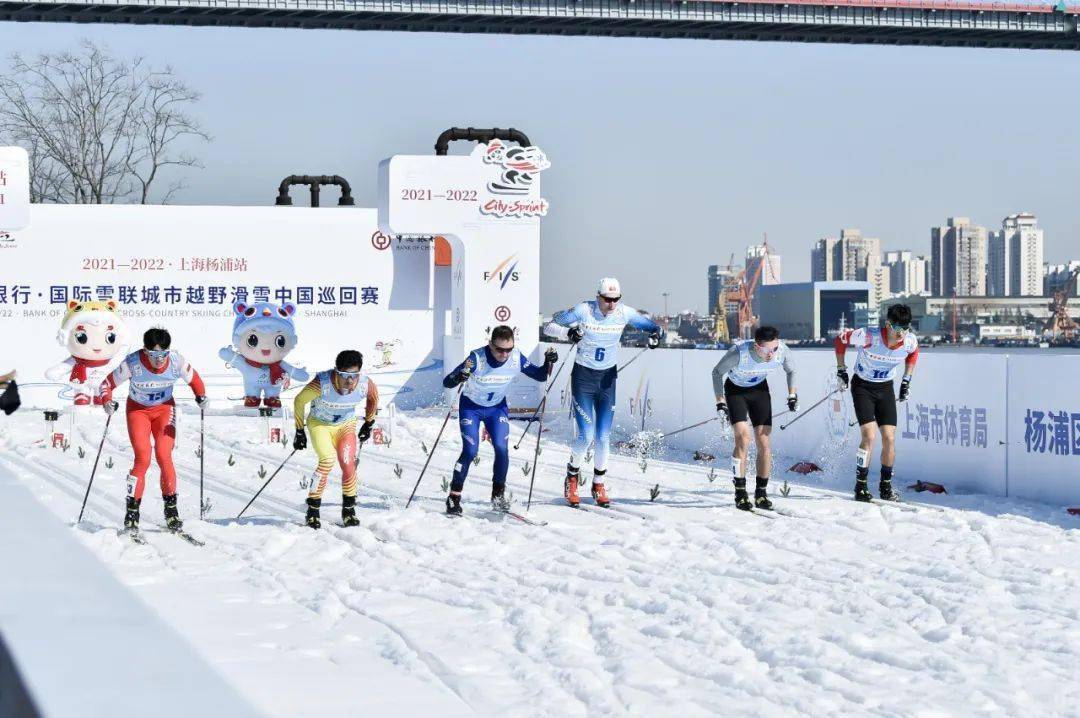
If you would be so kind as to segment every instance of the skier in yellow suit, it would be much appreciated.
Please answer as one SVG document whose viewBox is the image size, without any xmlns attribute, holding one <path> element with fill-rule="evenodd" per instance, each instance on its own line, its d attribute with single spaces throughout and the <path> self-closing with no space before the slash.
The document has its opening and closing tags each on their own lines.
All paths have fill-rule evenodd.
<svg viewBox="0 0 1080 718">
<path fill-rule="evenodd" d="M 344 526 L 358 526 L 359 522 L 355 514 L 357 487 L 355 471 L 358 441 L 363 442 L 369 439 L 378 407 L 378 392 L 375 382 L 360 372 L 364 358 L 358 350 L 344 350 L 336 356 L 335 369 L 319 372 L 294 399 L 296 433 L 293 446 L 298 451 L 307 449 L 308 439 L 305 430 L 305 409 L 310 405 L 306 425 L 311 434 L 311 441 L 318 458 L 318 464 L 313 474 L 307 504 L 306 524 L 313 529 L 321 528 L 320 514 L 321 498 L 336 458 L 342 469 L 342 518 Z M 364 403 L 364 420 L 358 432 L 354 433 L 357 421 L 356 408 Z"/>
</svg>

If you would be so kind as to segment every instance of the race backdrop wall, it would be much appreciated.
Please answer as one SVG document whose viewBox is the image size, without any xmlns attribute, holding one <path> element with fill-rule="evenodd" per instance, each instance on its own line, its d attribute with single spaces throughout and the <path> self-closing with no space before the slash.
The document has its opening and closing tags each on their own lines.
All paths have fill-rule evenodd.
<svg viewBox="0 0 1080 718">
<path fill-rule="evenodd" d="M 17 369 L 28 402 L 65 405 L 70 388 L 43 380 L 43 371 L 68 356 L 55 339 L 68 299 L 115 298 L 137 346 L 143 330 L 160 325 L 170 329 L 174 344 L 207 380 L 212 398 L 239 398 L 242 394 L 239 374 L 226 368 L 217 351 L 231 342 L 232 303 L 237 299 L 295 302 L 298 345 L 285 361 L 313 372 L 330 367 L 337 352 L 345 348 L 359 348 L 385 402 L 407 407 L 427 404 L 441 395 L 442 351 L 446 307 L 436 304 L 449 293 L 434 286 L 433 239 L 388 237 L 379 231 L 374 209 L 331 208 L 33 205 L 29 228 L 13 232 L 0 251 L 0 331 L 3 337 L 0 365 Z M 181 388 L 177 397 L 190 396 Z"/>
<path fill-rule="evenodd" d="M 908 402 L 899 405 L 896 474 L 903 484 L 924 480 L 945 484 L 949 489 L 1072 504 L 1080 503 L 1080 387 L 1065 379 L 1080 357 L 1041 353 L 1035 356 L 922 352 Z M 657 349 L 643 354 L 619 374 L 615 438 L 628 439 L 641 430 L 669 432 L 716 415 L 710 372 L 722 353 L 718 351 Z M 787 461 L 811 460 L 840 475 L 852 473 L 859 434 L 848 394 L 839 394 L 782 432 L 778 427 L 792 418 L 787 412 L 784 374 L 770 377 L 774 406 L 774 452 Z M 835 361 L 831 350 L 794 350 L 801 407 L 805 408 L 835 389 Z M 666 439 L 666 445 L 688 451 L 705 450 L 717 456 L 717 465 L 726 468 L 731 444 L 720 441 L 717 422 Z M 550 404 L 569 412 L 569 371 L 562 372 Z M 625 366 L 641 349 L 622 347 L 620 364 Z M 875 452 L 872 476 L 876 476 L 880 453 Z M 776 463 L 775 478 L 788 467 Z M 554 344 L 564 354 L 569 346 Z"/>
</svg>

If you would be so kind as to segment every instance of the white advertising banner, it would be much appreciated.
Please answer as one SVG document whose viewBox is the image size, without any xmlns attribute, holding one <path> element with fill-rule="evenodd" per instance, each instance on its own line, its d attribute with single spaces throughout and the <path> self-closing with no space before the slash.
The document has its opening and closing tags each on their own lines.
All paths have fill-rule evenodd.
<svg viewBox="0 0 1080 718">
<path fill-rule="evenodd" d="M 236 306 L 281 308 L 280 319 L 295 332 L 296 342 L 283 361 L 312 373 L 332 367 L 336 353 L 349 347 L 363 352 L 365 369 L 378 383 L 383 401 L 407 407 L 425 405 L 441 396 L 442 354 L 445 308 L 433 306 L 432 240 L 387 237 L 378 231 L 375 209 L 328 208 L 34 205 L 29 228 L 12 233 L 13 240 L 0 256 L 0 329 L 4 337 L 0 366 L 18 370 L 26 401 L 62 408 L 78 393 L 69 380 L 79 353 L 86 353 L 85 363 L 140 347 L 142 332 L 155 325 L 169 329 L 174 345 L 207 380 L 212 398 L 242 400 L 246 390 L 235 359 L 228 367 L 221 352 L 232 345 Z M 295 382 L 284 396 L 288 397 L 301 387 Z M 105 315 L 109 321 L 95 324 L 94 318 Z"/>
<path fill-rule="evenodd" d="M 1080 389 L 1067 398 L 1058 390 L 1047 390 L 1043 408 L 1036 408 L 1040 400 L 1027 400 L 1033 419 L 1027 420 L 1027 408 L 1013 409 L 1006 426 L 1006 405 L 1017 407 L 1015 391 L 1005 396 L 1006 377 L 1014 375 L 1016 358 L 991 354 L 980 355 L 975 363 L 970 355 L 925 352 L 920 356 L 909 401 L 898 405 L 896 478 L 903 486 L 918 480 L 938 482 L 954 490 L 1064 501 L 1079 494 L 1066 466 L 1073 455 L 1080 456 Z M 628 438 L 643 428 L 652 431 L 672 431 L 715 416 L 715 404 L 710 371 L 723 354 L 719 350 L 658 350 L 647 352 L 620 373 L 615 426 L 617 437 Z M 782 432 L 779 427 L 795 418 L 787 411 L 785 374 L 779 372 L 769 377 L 774 411 L 773 449 L 786 459 L 815 461 L 842 474 L 846 465 L 854 472 L 854 452 L 860 438 L 849 393 L 836 394 Z M 835 387 L 835 360 L 832 351 L 810 349 L 793 351 L 802 410 L 824 397 Z M 717 450 L 731 451 L 731 440 L 721 442 L 717 422 L 670 437 L 666 445 L 687 451 L 704 450 L 715 454 L 722 467 L 726 462 Z M 569 379 L 561 377 L 552 394 L 568 399 Z M 1061 415 L 1069 415 L 1070 449 L 1065 453 Z M 624 364 L 641 350 L 622 346 L 620 364 Z M 1024 372 L 1062 372 L 1066 369 L 1044 365 L 1040 368 L 1024 367 Z M 1061 463 L 1052 482 L 1038 476 L 1049 472 L 1054 462 Z M 874 477 L 880 461 L 880 440 L 873 455 Z M 1030 359 L 1036 363 L 1070 359 L 1042 356 Z M 1032 449 L 1024 442 L 1026 423 L 1035 422 L 1028 436 Z M 1077 410 L 1074 419 L 1067 403 Z M 1059 439 L 1051 437 L 1056 425 Z M 568 345 L 553 345 L 565 351 Z"/>
<path fill-rule="evenodd" d="M 444 236 L 452 248 L 451 287 L 451 325 L 444 352 L 449 367 L 459 362 L 468 351 L 486 343 L 492 327 L 504 324 L 514 328 L 520 350 L 534 358 L 538 341 L 540 220 L 548 211 L 548 203 L 540 196 L 539 173 L 550 166 L 542 151 L 535 147 L 509 147 L 494 139 L 487 144 L 479 144 L 469 156 L 395 156 L 380 163 L 380 227 L 389 235 Z M 534 383 L 517 382 L 509 402 L 535 401 L 539 394 Z"/>
<path fill-rule="evenodd" d="M 29 225 L 30 217 L 30 197 L 29 158 L 25 149 L 16 146 L 0 147 L 0 249 L 14 241 L 8 231 L 22 229 Z"/>
<path fill-rule="evenodd" d="M 1009 358 L 1007 439 L 1008 495 L 1075 506 L 1080 504 L 1080 387 L 1074 378 L 1080 356 L 1041 355 L 1035 356 L 1014 355 Z"/>
</svg>

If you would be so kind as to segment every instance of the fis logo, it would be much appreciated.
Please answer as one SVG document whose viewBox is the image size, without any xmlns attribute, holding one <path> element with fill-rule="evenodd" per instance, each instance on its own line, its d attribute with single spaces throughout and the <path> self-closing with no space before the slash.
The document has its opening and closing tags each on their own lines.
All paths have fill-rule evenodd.
<svg viewBox="0 0 1080 718">
<path fill-rule="evenodd" d="M 511 281 L 516 282 L 520 279 L 520 274 L 516 269 L 518 263 L 517 258 L 517 254 L 513 254 L 505 259 L 490 271 L 483 272 L 483 280 L 489 283 L 497 282 L 501 290 Z"/>
</svg>

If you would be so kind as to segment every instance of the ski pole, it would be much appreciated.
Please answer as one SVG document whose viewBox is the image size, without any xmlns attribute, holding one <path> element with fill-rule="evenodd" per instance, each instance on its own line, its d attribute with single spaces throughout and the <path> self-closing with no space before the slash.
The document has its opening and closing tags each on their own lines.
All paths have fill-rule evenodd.
<svg viewBox="0 0 1080 718">
<path fill-rule="evenodd" d="M 424 474 L 435 452 L 437 446 L 454 409 L 453 402 L 452 402 L 434 443 L 430 451 L 421 472 L 406 504 L 406 508 L 408 508 L 415 495 Z M 455 398 L 461 394 L 464 384 L 463 382 L 458 387 Z"/>
<path fill-rule="evenodd" d="M 78 518 L 77 523 L 81 522 L 98 464 L 102 452 L 105 439 L 106 438 L 113 414 L 109 413 L 107 418 L 102 437 L 92 471 L 84 497 Z"/>
<path fill-rule="evenodd" d="M 294 448 L 290 454 L 286 458 L 271 475 L 237 516 L 238 521 L 246 511 L 273 479 L 288 462 L 297 451 L 298 450 Z"/>
<path fill-rule="evenodd" d="M 540 407 L 543 406 L 550 391 L 570 356 L 576 350 L 577 346 L 576 343 L 562 360 L 558 369 L 546 388 L 541 401 L 534 413 L 528 420 L 522 434 L 513 447 L 515 451 L 519 449 L 521 443 L 530 429 L 538 414 L 541 410 Z"/>
<path fill-rule="evenodd" d="M 540 407 L 540 414 L 538 432 L 536 439 L 536 447 L 530 480 L 530 484 L 526 510 L 527 513 L 531 505 L 531 499 L 533 492 L 533 488 L 540 449 L 540 441 L 543 430 L 543 416 L 546 403 L 546 396 L 542 401 Z"/>
<path fill-rule="evenodd" d="M 782 424 L 780 427 L 781 430 L 784 430 L 791 425 L 809 413 L 818 406 L 822 404 L 834 395 L 838 390 L 834 390 L 799 414 L 786 424 Z"/>
<path fill-rule="evenodd" d="M 622 371 L 645 353 L 648 349 L 648 347 L 644 348 L 628 361 L 620 367 L 619 366 L 617 371 L 621 372 Z"/>
<path fill-rule="evenodd" d="M 199 452 L 200 464 L 199 489 L 200 505 L 200 518 L 204 518 L 207 511 L 208 507 L 204 500 L 204 478 L 205 416 L 205 408 L 200 407 L 200 448 Z"/>
<path fill-rule="evenodd" d="M 703 425 L 715 421 L 719 419 L 719 417 L 713 417 L 703 421 L 669 432 L 661 433 L 660 438 L 665 438 Z"/>
</svg>

